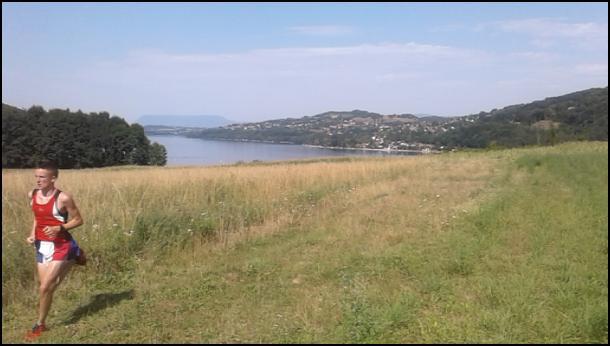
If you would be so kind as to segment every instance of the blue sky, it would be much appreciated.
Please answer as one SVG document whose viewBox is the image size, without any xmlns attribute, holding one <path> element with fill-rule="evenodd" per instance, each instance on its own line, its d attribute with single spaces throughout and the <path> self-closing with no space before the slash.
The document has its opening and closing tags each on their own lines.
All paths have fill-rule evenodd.
<svg viewBox="0 0 610 346">
<path fill-rule="evenodd" d="M 608 3 L 602 3 L 446 3 L 210 3 L 86 4 L 64 3 L 2 3 L 2 102 L 25 108 L 35 105 L 91 112 L 107 111 L 131 122 L 144 114 L 219 115 L 241 122 L 313 115 L 332 110 L 364 110 L 386 114 L 414 113 L 453 116 L 471 114 L 608 84 Z"/>
</svg>

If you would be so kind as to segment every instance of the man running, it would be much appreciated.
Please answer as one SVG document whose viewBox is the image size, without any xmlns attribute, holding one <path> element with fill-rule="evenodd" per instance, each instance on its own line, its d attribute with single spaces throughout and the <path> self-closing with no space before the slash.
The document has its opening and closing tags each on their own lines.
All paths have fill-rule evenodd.
<svg viewBox="0 0 610 346">
<path fill-rule="evenodd" d="M 83 221 L 79 211 L 71 195 L 56 188 L 55 183 L 58 176 L 58 168 L 53 162 L 45 161 L 36 166 L 35 173 L 37 188 L 30 192 L 28 196 L 34 213 L 34 220 L 31 232 L 26 242 L 35 245 L 38 275 L 40 283 L 39 292 L 39 306 L 38 319 L 31 331 L 27 333 L 26 339 L 30 341 L 35 339 L 47 330 L 45 323 L 53 298 L 53 294 L 74 263 L 84 264 L 84 254 L 68 231 L 82 225 Z"/>
</svg>

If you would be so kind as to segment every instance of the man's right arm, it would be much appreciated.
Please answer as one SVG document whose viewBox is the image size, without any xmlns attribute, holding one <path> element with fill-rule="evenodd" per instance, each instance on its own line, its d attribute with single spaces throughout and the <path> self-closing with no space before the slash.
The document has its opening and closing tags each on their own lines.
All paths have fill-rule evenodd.
<svg viewBox="0 0 610 346">
<path fill-rule="evenodd" d="M 35 240 L 35 231 L 37 223 L 35 218 L 33 224 L 29 237 L 26 238 L 26 241 L 31 244 L 33 244 Z M 29 199 L 29 203 L 31 206 L 32 200 L 32 192 L 31 190 L 28 194 Z"/>
<path fill-rule="evenodd" d="M 36 224 L 37 226 L 36 220 L 34 220 L 32 228 L 30 234 L 30 236 L 26 239 L 28 243 L 33 244 L 35 240 L 35 234 Z"/>
</svg>

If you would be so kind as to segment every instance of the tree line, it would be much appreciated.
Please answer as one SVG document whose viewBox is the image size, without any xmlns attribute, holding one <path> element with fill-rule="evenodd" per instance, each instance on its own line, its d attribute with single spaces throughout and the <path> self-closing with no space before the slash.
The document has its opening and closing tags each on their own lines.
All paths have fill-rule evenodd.
<svg viewBox="0 0 610 346">
<path fill-rule="evenodd" d="M 105 112 L 86 114 L 80 111 L 72 112 L 68 109 L 53 109 L 46 111 L 40 106 L 32 106 L 27 111 L 2 103 L 2 168 L 32 168 L 40 161 L 46 159 L 55 161 L 60 168 L 81 168 L 123 165 L 165 165 L 167 161 L 167 153 L 165 147 L 157 143 L 151 143 L 145 135 L 143 127 L 136 123 L 130 125 L 124 119 Z"/>
</svg>

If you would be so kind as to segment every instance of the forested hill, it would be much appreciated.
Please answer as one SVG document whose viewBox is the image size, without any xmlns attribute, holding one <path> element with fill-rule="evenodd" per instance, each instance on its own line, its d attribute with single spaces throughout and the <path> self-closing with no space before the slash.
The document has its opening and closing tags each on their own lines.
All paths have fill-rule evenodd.
<svg viewBox="0 0 610 346">
<path fill-rule="evenodd" d="M 454 117 L 419 117 L 409 114 L 385 115 L 358 110 L 347 112 L 328 112 L 313 116 L 308 116 L 297 119 L 280 119 L 257 123 L 236 124 L 219 128 L 183 133 L 188 136 L 212 139 L 261 141 L 281 143 L 285 142 L 340 147 L 410 149 L 470 147 L 474 148 L 497 147 L 515 147 L 527 145 L 545 145 L 577 140 L 608 140 L 608 88 L 595 88 L 524 104 L 515 105 L 476 114 Z"/>
<path fill-rule="evenodd" d="M 560 142 L 576 140 L 608 140 L 608 87 L 603 88 L 594 88 L 529 103 L 509 106 L 504 108 L 461 117 L 462 121 L 458 122 L 451 131 L 447 131 L 436 138 L 436 143 L 448 146 L 471 147 L 481 147 L 496 146 L 511 147 L 535 144 L 552 144 Z"/>
<path fill-rule="evenodd" d="M 40 106 L 32 106 L 27 111 L 2 103 L 2 168 L 27 168 L 35 166 L 42 159 L 54 160 L 62 168 L 75 168 L 98 167 L 121 165 L 166 165 L 166 148 L 156 142 L 151 145 L 139 123 L 130 125 L 122 118 L 110 115 L 106 112 L 86 114 L 80 111 L 71 113 L 69 110 L 53 109 L 46 111 Z"/>
</svg>

